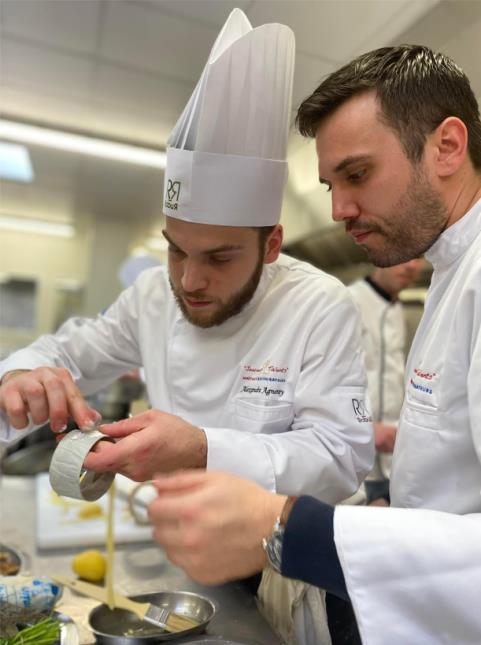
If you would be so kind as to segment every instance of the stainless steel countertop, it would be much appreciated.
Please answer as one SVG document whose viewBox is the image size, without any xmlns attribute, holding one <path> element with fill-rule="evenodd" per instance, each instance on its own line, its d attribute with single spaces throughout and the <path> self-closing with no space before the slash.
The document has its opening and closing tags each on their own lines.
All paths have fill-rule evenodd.
<svg viewBox="0 0 481 645">
<path fill-rule="evenodd" d="M 174 641 L 180 643 L 218 638 L 230 639 L 251 645 L 280 645 L 281 642 L 258 611 L 255 598 L 241 582 L 212 587 L 206 587 L 195 583 L 182 571 L 169 562 L 160 548 L 153 543 L 118 545 L 115 557 L 115 585 L 119 592 L 130 595 L 166 590 L 195 591 L 211 598 L 217 602 L 219 609 L 204 635 Z M 35 478 L 2 476 L 0 480 L 0 519 L 1 541 L 18 548 L 28 556 L 30 572 L 36 575 L 48 575 L 53 572 L 73 577 L 71 562 L 73 555 L 81 549 L 70 549 L 38 551 L 35 544 Z M 72 616 L 80 625 L 82 645 L 87 645 L 96 641 L 86 628 L 88 612 L 96 603 L 65 590 L 63 600 L 57 609 Z"/>
</svg>

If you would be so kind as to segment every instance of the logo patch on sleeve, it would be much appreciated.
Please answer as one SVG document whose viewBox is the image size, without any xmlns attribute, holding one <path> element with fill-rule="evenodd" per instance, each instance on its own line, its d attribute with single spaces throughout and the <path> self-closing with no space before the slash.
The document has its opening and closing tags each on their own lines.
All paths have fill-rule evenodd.
<svg viewBox="0 0 481 645">
<path fill-rule="evenodd" d="M 352 398 L 352 404 L 353 408 L 356 418 L 359 423 L 367 423 L 372 422 L 372 417 L 367 408 L 364 399 L 360 399 Z"/>
</svg>

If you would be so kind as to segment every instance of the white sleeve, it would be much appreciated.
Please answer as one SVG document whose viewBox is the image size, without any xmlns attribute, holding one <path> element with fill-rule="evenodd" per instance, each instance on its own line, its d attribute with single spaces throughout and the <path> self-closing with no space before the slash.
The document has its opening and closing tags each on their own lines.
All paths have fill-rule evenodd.
<svg viewBox="0 0 481 645">
<path fill-rule="evenodd" d="M 254 480 L 268 490 L 291 494 L 310 494 L 329 503 L 337 503 L 353 494 L 372 467 L 374 455 L 373 433 L 366 390 L 366 381 L 360 342 L 360 323 L 352 301 L 347 294 L 330 306 L 313 329 L 304 352 L 301 371 L 294 392 L 294 419 L 288 431 L 275 434 L 252 434 L 229 428 L 205 428 L 208 441 L 208 468 L 226 470 Z"/>
<path fill-rule="evenodd" d="M 447 644 L 478 645 L 481 641 L 481 613 L 479 607 L 481 591 L 481 514 L 460 516 L 431 510 L 342 506 L 336 508 L 334 519 L 335 543 L 343 570 L 349 595 L 354 607 L 363 645 L 402 645 L 411 644 L 434 645 Z"/>
<path fill-rule="evenodd" d="M 118 299 L 106 312 L 95 319 L 73 318 L 65 322 L 55 334 L 42 336 L 27 347 L 12 354 L 0 363 L 0 378 L 7 372 L 18 369 L 34 369 L 38 367 L 63 367 L 69 370 L 74 380 L 82 392 L 87 395 L 98 391 L 129 370 L 138 367 L 141 363 L 140 353 L 138 345 L 137 308 L 134 288 L 130 288 L 122 293 Z M 0 440 L 11 442 L 20 438 L 17 431 L 12 429 L 4 415 L 0 415 Z"/>
<path fill-rule="evenodd" d="M 80 318 L 73 318 L 65 322 L 55 334 L 42 336 L 27 347 L 16 352 L 0 363 L 0 377 L 7 372 L 16 369 L 33 369 L 39 367 L 63 367 L 69 370 L 83 393 L 88 394 L 97 391 L 127 371 L 140 365 L 141 361 L 138 343 L 137 304 L 133 286 L 122 293 L 106 312 L 94 319 Z"/>
</svg>

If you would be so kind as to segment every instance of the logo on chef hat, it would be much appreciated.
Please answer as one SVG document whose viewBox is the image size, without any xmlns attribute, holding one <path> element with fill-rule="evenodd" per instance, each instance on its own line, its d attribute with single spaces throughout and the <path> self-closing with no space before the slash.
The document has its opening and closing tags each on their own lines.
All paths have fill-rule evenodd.
<svg viewBox="0 0 481 645">
<path fill-rule="evenodd" d="M 165 207 L 173 210 L 177 210 L 180 195 L 181 183 L 180 181 L 175 181 L 168 179 L 167 182 L 166 196 L 167 198 L 165 201 Z"/>
</svg>

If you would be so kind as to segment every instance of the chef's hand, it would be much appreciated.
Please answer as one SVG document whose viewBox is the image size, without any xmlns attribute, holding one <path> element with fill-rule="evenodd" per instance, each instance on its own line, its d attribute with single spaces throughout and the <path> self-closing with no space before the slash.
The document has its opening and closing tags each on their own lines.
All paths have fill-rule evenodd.
<svg viewBox="0 0 481 645">
<path fill-rule="evenodd" d="M 149 516 L 154 528 L 153 535 L 155 540 L 163 546 L 169 559 L 176 565 L 184 569 L 191 578 L 202 584 L 217 584 L 251 575 L 265 567 L 267 563 L 266 556 L 262 546 L 262 539 L 270 535 L 276 520 L 281 514 L 286 497 L 270 493 L 253 482 L 227 473 L 211 471 L 188 471 L 168 476 L 156 476 L 154 483 L 160 495 L 149 506 Z"/>
<path fill-rule="evenodd" d="M 205 468 L 207 463 L 207 440 L 203 430 L 186 422 L 182 418 L 155 410 L 151 410 L 115 423 L 100 425 L 100 431 L 119 440 L 115 444 L 103 441 L 96 444 L 93 451 L 88 455 L 84 463 L 85 468 L 99 472 L 108 471 L 118 472 L 136 481 L 144 481 L 152 478 L 155 472 L 169 472 L 185 468 Z"/>
<path fill-rule="evenodd" d="M 374 429 L 375 445 L 377 451 L 387 453 L 393 453 L 397 430 L 396 426 L 379 422 L 375 422 L 373 425 Z"/>
<path fill-rule="evenodd" d="M 2 379 L 0 389 L 0 408 L 7 416 L 12 426 L 18 429 L 24 428 L 29 424 L 28 413 L 35 424 L 42 424 L 50 420 L 51 429 L 55 432 L 63 432 L 67 426 L 68 418 L 72 417 L 78 426 L 83 429 L 91 429 L 100 418 L 99 413 L 89 407 L 73 380 L 69 371 L 63 368 L 42 367 L 31 370 L 17 370 L 6 373 Z"/>
</svg>

